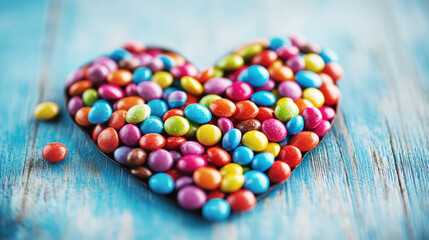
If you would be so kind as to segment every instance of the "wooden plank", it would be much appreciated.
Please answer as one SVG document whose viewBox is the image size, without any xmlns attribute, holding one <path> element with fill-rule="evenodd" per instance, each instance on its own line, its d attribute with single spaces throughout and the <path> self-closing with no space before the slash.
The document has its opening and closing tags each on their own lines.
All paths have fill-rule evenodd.
<svg viewBox="0 0 429 240">
<path fill-rule="evenodd" d="M 237 1 L 188 1 L 184 2 L 132 1 L 125 5 L 111 1 L 65 1 L 20 4 L 8 0 L 0 10 L 0 32 L 8 34 L 8 38 L 0 37 L 0 74 L 2 103 L 1 114 L 7 118 L 0 127 L 2 131 L 0 158 L 0 232 L 7 237 L 24 238 L 113 238 L 128 239 L 155 236 L 160 239 L 224 238 L 231 239 L 289 238 L 294 239 L 335 238 L 424 239 L 429 237 L 428 173 L 429 145 L 429 93 L 429 45 L 428 40 L 429 7 L 426 1 L 332 1 L 321 3 L 314 1 Z M 288 182 L 267 197 L 251 212 L 233 215 L 228 221 L 212 224 L 173 206 L 145 189 L 116 166 L 105 159 L 68 118 L 63 108 L 59 121 L 39 123 L 32 118 L 32 110 L 38 101 L 47 100 L 62 102 L 62 90 L 67 74 L 84 62 L 113 49 L 127 39 L 133 38 L 177 49 L 200 67 L 209 66 L 220 56 L 234 47 L 254 37 L 278 35 L 289 32 L 303 32 L 308 38 L 337 50 L 347 75 L 340 84 L 343 95 L 339 117 L 322 144 L 307 157 Z M 40 157 L 39 151 L 47 142 L 60 141 L 67 145 L 70 152 L 65 162 L 47 165 Z"/>
</svg>

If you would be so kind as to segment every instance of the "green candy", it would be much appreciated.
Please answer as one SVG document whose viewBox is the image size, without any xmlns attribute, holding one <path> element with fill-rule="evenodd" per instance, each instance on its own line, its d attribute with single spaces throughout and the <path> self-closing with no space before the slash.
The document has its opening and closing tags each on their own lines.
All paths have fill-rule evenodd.
<svg viewBox="0 0 429 240">
<path fill-rule="evenodd" d="M 283 122 L 286 122 L 293 118 L 299 114 L 299 109 L 292 99 L 288 98 L 283 98 L 278 101 L 277 105 L 274 110 L 274 111 L 276 118 Z"/>
<path fill-rule="evenodd" d="M 221 97 L 217 95 L 212 94 L 208 94 L 210 95 L 207 95 L 200 99 L 199 103 L 205 106 L 205 107 L 209 108 L 210 103 L 214 101 L 214 100 L 221 99 Z"/>
<path fill-rule="evenodd" d="M 189 130 L 190 129 L 190 125 L 187 119 L 183 117 L 179 116 L 172 116 L 165 121 L 164 126 L 165 131 L 170 135 L 175 136 L 182 136 L 186 134 Z"/>
<path fill-rule="evenodd" d="M 197 130 L 200 126 L 197 124 L 190 121 L 189 122 L 189 128 L 188 132 L 183 136 L 187 138 L 192 138 L 196 137 L 196 132 Z"/>
<path fill-rule="evenodd" d="M 241 56 L 236 54 L 232 54 L 223 58 L 217 62 L 216 67 L 221 68 L 219 69 L 228 71 L 233 70 L 240 68 L 244 64 L 244 60 Z"/>
<path fill-rule="evenodd" d="M 263 50 L 263 46 L 260 44 L 254 44 L 240 50 L 237 54 L 241 56 L 245 61 L 249 60 L 254 56 L 259 53 Z"/>
<path fill-rule="evenodd" d="M 214 71 L 212 76 L 210 77 L 212 78 L 219 77 L 223 77 L 224 75 L 223 71 L 222 70 L 218 68 L 214 68 Z"/>
<path fill-rule="evenodd" d="M 82 95 L 82 99 L 85 106 L 92 106 L 99 98 L 97 91 L 94 89 L 88 89 L 84 91 Z"/>
<path fill-rule="evenodd" d="M 150 107 L 148 105 L 144 104 L 140 104 L 132 107 L 127 111 L 126 116 L 125 118 L 128 123 L 130 123 L 134 124 L 142 122 L 150 115 L 151 111 Z"/>
</svg>

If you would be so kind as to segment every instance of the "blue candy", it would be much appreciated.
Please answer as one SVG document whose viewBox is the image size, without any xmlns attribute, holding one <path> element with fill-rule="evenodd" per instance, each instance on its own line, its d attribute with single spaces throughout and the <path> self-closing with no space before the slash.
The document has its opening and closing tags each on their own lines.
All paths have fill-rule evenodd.
<svg viewBox="0 0 429 240">
<path fill-rule="evenodd" d="M 141 131 L 143 135 L 151 133 L 155 133 L 162 134 L 164 129 L 164 126 L 162 121 L 161 118 L 160 118 L 156 116 L 150 116 L 144 120 L 141 124 L 140 127 L 140 131 Z"/>
<path fill-rule="evenodd" d="M 251 168 L 259 171 L 264 172 L 270 168 L 274 162 L 274 155 L 271 153 L 262 153 L 255 155 L 251 163 Z"/>
<path fill-rule="evenodd" d="M 127 59 L 132 57 L 132 54 L 126 50 L 124 49 L 118 49 L 114 51 L 109 55 L 109 58 L 113 60 L 118 63 L 120 61 L 124 59 Z"/>
<path fill-rule="evenodd" d="M 151 112 L 150 115 L 160 117 L 158 118 L 162 118 L 164 115 L 169 109 L 167 103 L 164 101 L 159 99 L 155 99 L 148 102 L 147 105 L 151 108 Z"/>
<path fill-rule="evenodd" d="M 319 55 L 324 60 L 325 64 L 329 63 L 330 62 L 339 62 L 339 58 L 336 52 L 331 49 L 325 48 L 324 47 Z"/>
<path fill-rule="evenodd" d="M 278 142 L 277 142 L 280 146 L 281 148 L 285 147 L 288 143 L 289 139 L 287 135 L 284 139 Z"/>
<path fill-rule="evenodd" d="M 164 64 L 164 68 L 163 70 L 169 71 L 173 66 L 174 68 L 175 63 L 174 59 L 166 55 L 160 55 L 159 58 L 163 63 Z"/>
<path fill-rule="evenodd" d="M 255 194 L 259 194 L 263 193 L 268 190 L 270 183 L 268 178 L 267 175 L 262 172 L 255 170 L 251 170 L 244 173 L 245 180 L 244 184 L 244 188 L 254 193 Z"/>
<path fill-rule="evenodd" d="M 212 119 L 212 115 L 209 109 L 203 105 L 201 104 L 191 104 L 187 106 L 186 106 L 184 110 L 184 114 L 187 119 L 195 123 L 199 124 L 203 124 L 207 123 Z"/>
<path fill-rule="evenodd" d="M 171 193 L 174 189 L 174 181 L 168 174 L 164 173 L 158 173 L 154 175 L 149 179 L 149 188 L 154 192 L 160 194 L 167 194 Z"/>
<path fill-rule="evenodd" d="M 238 80 L 241 81 L 245 82 L 249 84 L 254 87 L 259 87 L 263 85 L 268 81 L 269 77 L 269 73 L 267 69 L 262 66 L 258 65 L 252 65 L 246 70 L 242 72 L 239 76 Z"/>
<path fill-rule="evenodd" d="M 232 161 L 235 163 L 242 165 L 246 165 L 250 163 L 254 158 L 254 152 L 249 148 L 245 146 L 238 146 L 234 151 L 232 155 Z"/>
<path fill-rule="evenodd" d="M 273 37 L 270 41 L 269 49 L 274 51 L 283 46 L 288 46 L 292 44 L 290 40 L 287 38 Z"/>
<path fill-rule="evenodd" d="M 116 149 L 115 150 L 113 155 L 114 155 L 115 162 L 116 161 L 122 164 L 126 165 L 128 164 L 126 160 L 129 152 L 134 149 L 134 148 L 127 146 L 121 146 Z"/>
<path fill-rule="evenodd" d="M 224 199 L 219 198 L 215 198 L 210 200 L 206 202 L 202 209 L 202 214 L 204 218 L 210 221 L 221 221 L 226 219 L 230 214 L 230 206 L 228 202 Z"/>
<path fill-rule="evenodd" d="M 93 124 L 101 124 L 107 122 L 110 118 L 112 114 L 112 108 L 107 100 L 101 99 L 103 100 L 97 100 L 93 105 L 90 110 L 88 114 L 88 120 Z"/>
<path fill-rule="evenodd" d="M 149 68 L 143 67 L 139 67 L 141 68 L 137 68 L 133 73 L 133 83 L 137 84 L 137 85 L 142 82 L 151 80 L 152 74 L 151 70 Z"/>
<path fill-rule="evenodd" d="M 276 101 L 276 98 L 274 94 L 270 92 L 266 91 L 261 91 L 253 93 L 250 100 L 259 106 L 268 107 L 274 105 Z"/>
<path fill-rule="evenodd" d="M 168 101 L 167 101 L 170 108 L 179 108 L 183 106 L 186 102 L 187 98 L 187 96 L 186 92 L 182 91 L 173 91 L 175 92 L 171 92 L 168 96 Z"/>
<path fill-rule="evenodd" d="M 178 88 L 172 87 L 168 87 L 164 89 L 163 90 L 163 95 L 162 99 L 166 101 L 168 101 L 168 97 L 170 93 L 180 90 Z"/>
<path fill-rule="evenodd" d="M 294 135 L 302 131 L 304 127 L 304 120 L 302 116 L 300 115 L 298 115 L 290 120 L 286 123 L 287 133 L 290 135 Z"/>
<path fill-rule="evenodd" d="M 235 128 L 226 132 L 223 137 L 222 142 L 222 148 L 227 151 L 231 151 L 237 148 L 241 140 L 242 136 L 241 131 Z"/>
<path fill-rule="evenodd" d="M 321 77 L 317 74 L 311 71 L 304 70 L 297 73 L 295 77 L 297 83 L 303 88 L 308 88 L 312 87 L 313 88 L 317 88 L 321 86 L 322 82 L 322 81 Z"/>
</svg>

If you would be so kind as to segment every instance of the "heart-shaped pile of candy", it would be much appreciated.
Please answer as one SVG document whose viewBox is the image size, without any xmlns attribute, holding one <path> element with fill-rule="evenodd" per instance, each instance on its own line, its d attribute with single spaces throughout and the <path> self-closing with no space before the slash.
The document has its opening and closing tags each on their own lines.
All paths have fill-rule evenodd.
<svg viewBox="0 0 429 240">
<path fill-rule="evenodd" d="M 67 108 L 74 121 L 85 131 L 100 151 L 123 167 L 153 191 L 176 201 L 183 209 L 200 211 L 206 219 L 217 221 L 227 218 L 231 210 L 237 212 L 248 211 L 256 205 L 256 201 L 276 185 L 288 179 L 293 169 L 300 164 L 304 155 L 316 146 L 330 129 L 340 97 L 340 91 L 335 83 L 344 75 L 336 53 L 310 42 L 300 35 L 253 42 L 240 47 L 217 62 L 215 66 L 200 71 L 179 54 L 160 48 L 149 48 L 138 42 L 131 42 L 105 56 L 100 57 L 76 71 L 67 82 L 66 93 Z"/>
</svg>

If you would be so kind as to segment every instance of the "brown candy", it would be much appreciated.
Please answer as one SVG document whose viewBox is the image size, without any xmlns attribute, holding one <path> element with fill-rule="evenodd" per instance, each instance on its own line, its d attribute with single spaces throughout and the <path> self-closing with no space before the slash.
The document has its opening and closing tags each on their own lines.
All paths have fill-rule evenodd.
<svg viewBox="0 0 429 240">
<path fill-rule="evenodd" d="M 147 179 L 151 177 L 152 175 L 152 173 L 148 168 L 144 167 L 139 167 L 131 169 L 131 174 L 139 179 Z"/>
<path fill-rule="evenodd" d="M 120 69 L 124 69 L 128 70 L 132 72 L 139 67 L 140 67 L 141 63 L 139 59 L 135 58 L 130 58 L 128 59 L 124 59 L 120 61 L 118 65 Z"/>
<path fill-rule="evenodd" d="M 303 53 L 314 53 L 319 54 L 321 51 L 321 46 L 319 44 L 315 43 L 308 43 L 304 45 L 305 46 L 300 47 L 300 51 Z"/>
<path fill-rule="evenodd" d="M 259 120 L 255 119 L 247 119 L 249 120 L 245 120 L 238 123 L 236 127 L 240 130 L 242 134 L 244 134 L 249 131 L 254 130 L 260 130 L 261 128 L 261 124 Z"/>
<path fill-rule="evenodd" d="M 126 160 L 129 166 L 134 167 L 140 166 L 144 164 L 147 158 L 147 154 L 146 151 L 140 148 L 136 148 L 132 150 L 127 154 L 127 158 Z"/>
</svg>

